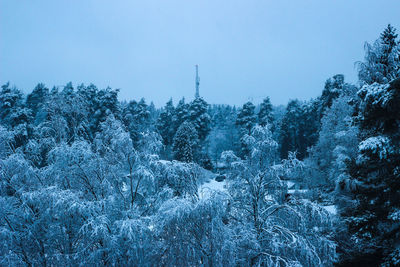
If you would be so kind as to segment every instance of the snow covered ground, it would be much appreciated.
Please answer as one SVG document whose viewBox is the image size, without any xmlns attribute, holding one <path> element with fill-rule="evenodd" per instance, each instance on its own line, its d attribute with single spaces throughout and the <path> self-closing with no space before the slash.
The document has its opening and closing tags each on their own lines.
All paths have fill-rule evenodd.
<svg viewBox="0 0 400 267">
<path fill-rule="evenodd" d="M 337 210 L 335 205 L 330 205 L 326 206 L 321 206 L 330 213 L 334 215 L 338 214 L 337 213 Z"/>
<path fill-rule="evenodd" d="M 198 191 L 199 198 L 201 199 L 210 197 L 214 192 L 226 192 L 226 190 L 227 190 L 225 186 L 226 184 L 226 180 L 225 180 L 221 182 L 217 182 L 214 177 L 211 179 L 210 179 L 204 183 L 199 186 Z"/>
<path fill-rule="evenodd" d="M 296 194 L 294 193 L 300 194 L 304 194 L 308 192 L 310 190 L 306 189 L 289 189 L 288 192 L 290 194 Z"/>
<path fill-rule="evenodd" d="M 286 181 L 285 181 L 287 185 L 288 189 L 292 189 L 294 187 L 295 183 L 295 182 L 288 180 Z"/>
</svg>

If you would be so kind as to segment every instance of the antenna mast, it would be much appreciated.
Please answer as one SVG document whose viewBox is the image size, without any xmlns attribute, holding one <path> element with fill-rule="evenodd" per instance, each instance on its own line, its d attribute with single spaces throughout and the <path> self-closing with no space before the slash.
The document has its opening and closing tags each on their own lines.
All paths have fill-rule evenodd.
<svg viewBox="0 0 400 267">
<path fill-rule="evenodd" d="M 197 64 L 195 65 L 196 71 L 196 78 L 195 83 L 196 89 L 195 98 L 199 98 L 200 97 L 199 92 L 200 77 L 198 75 L 198 66 Z"/>
</svg>

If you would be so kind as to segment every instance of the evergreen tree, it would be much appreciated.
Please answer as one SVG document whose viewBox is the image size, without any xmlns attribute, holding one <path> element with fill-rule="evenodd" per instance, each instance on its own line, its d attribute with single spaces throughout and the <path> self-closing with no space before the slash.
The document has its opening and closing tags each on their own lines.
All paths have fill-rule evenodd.
<svg viewBox="0 0 400 267">
<path fill-rule="evenodd" d="M 312 146 L 317 142 L 318 138 L 318 133 L 320 129 L 320 117 L 318 113 L 320 106 L 318 99 L 311 99 L 310 101 L 306 101 L 302 106 L 302 114 L 301 119 L 299 123 L 299 130 L 300 128 L 299 135 L 300 145 L 298 150 L 300 155 L 298 155 L 299 159 L 302 159 L 308 155 L 308 148 Z"/>
<path fill-rule="evenodd" d="M 189 114 L 188 119 L 192 124 L 197 132 L 198 136 L 200 142 L 203 142 L 207 136 L 210 130 L 210 125 L 211 119 L 208 113 L 208 104 L 203 98 L 199 97 L 198 97 L 191 102 L 189 106 Z"/>
<path fill-rule="evenodd" d="M 149 128 L 150 118 L 150 112 L 146 103 L 143 98 L 138 102 L 134 101 L 130 101 L 123 109 L 122 114 L 123 118 L 122 119 L 124 123 L 130 134 L 130 136 L 136 147 L 139 140 L 140 134 L 144 132 Z"/>
<path fill-rule="evenodd" d="M 400 186 L 400 78 L 389 84 L 376 84 L 365 86 L 358 92 L 361 99 L 359 106 L 358 121 L 362 140 L 359 144 L 359 154 L 356 160 L 349 164 L 349 172 L 353 186 L 351 192 L 354 204 L 343 209 L 341 215 L 348 223 L 349 231 L 353 241 L 351 257 L 343 259 L 342 265 L 364 265 L 377 266 L 381 264 L 385 266 L 395 266 L 399 263 L 400 253 L 398 246 L 398 240 L 400 240 L 400 200 L 399 196 Z"/>
<path fill-rule="evenodd" d="M 96 133 L 97 125 L 97 120 L 96 116 L 97 116 L 96 112 L 99 106 L 98 99 L 97 95 L 99 90 L 98 89 L 94 84 L 90 84 L 88 87 L 82 84 L 81 85 L 77 87 L 77 95 L 78 93 L 80 99 L 83 101 L 85 106 L 88 113 L 88 118 L 87 118 L 89 126 L 90 132 L 89 136 L 91 141 L 94 137 Z"/>
<path fill-rule="evenodd" d="M 157 120 L 160 114 L 160 110 L 156 108 L 154 103 L 151 101 L 148 107 L 148 110 L 150 114 L 149 118 L 150 122 L 150 127 L 152 131 L 154 131 L 156 127 Z"/>
<path fill-rule="evenodd" d="M 7 83 L 1 87 L 2 89 L 0 93 L 0 120 L 4 125 L 9 126 L 11 125 L 11 118 L 12 114 L 15 110 L 15 108 L 22 105 L 22 94 L 18 89 L 14 87 L 10 87 L 9 83 Z"/>
<path fill-rule="evenodd" d="M 326 80 L 325 85 L 320 98 L 321 103 L 321 107 L 320 116 L 322 117 L 325 110 L 331 106 L 334 99 L 338 98 L 342 91 L 344 87 L 344 75 L 340 74 L 338 74 L 333 76 L 333 77 Z"/>
<path fill-rule="evenodd" d="M 112 114 L 115 118 L 120 119 L 120 104 L 118 98 L 119 89 L 114 90 L 109 87 L 98 91 L 97 95 L 95 111 L 93 118 L 94 133 L 99 131 L 99 127 L 100 123 L 104 121 L 108 116 Z"/>
<path fill-rule="evenodd" d="M 286 111 L 281 123 L 280 132 L 280 154 L 282 159 L 287 158 L 289 152 L 292 151 L 292 152 L 297 151 L 300 146 L 300 142 L 299 138 L 300 136 L 300 128 L 299 124 L 301 120 L 302 114 L 302 106 L 300 101 L 296 100 L 290 100 L 286 108 Z"/>
<path fill-rule="evenodd" d="M 256 125 L 257 117 L 255 114 L 255 108 L 254 104 L 249 101 L 249 102 L 245 103 L 239 111 L 237 115 L 236 121 L 236 125 L 239 127 L 240 137 L 240 151 L 239 155 L 243 158 L 247 157 L 250 150 L 250 149 L 244 139 L 244 136 L 250 134 L 253 127 Z"/>
<path fill-rule="evenodd" d="M 397 40 L 398 34 L 396 33 L 396 29 L 389 24 L 381 34 L 380 37 L 380 41 L 383 46 L 383 54 L 381 59 L 381 63 L 386 66 L 389 66 L 391 61 L 390 56 L 393 51 L 395 54 L 393 59 L 396 64 L 397 62 L 397 72 L 398 70 L 400 61 L 399 55 L 400 51 L 398 50 L 399 48 L 399 41 Z M 397 49 L 397 51 L 393 50 Z"/>
<path fill-rule="evenodd" d="M 255 108 L 254 104 L 249 101 L 250 102 L 245 103 L 238 113 L 236 121 L 236 125 L 240 127 L 242 134 L 249 134 L 251 133 L 251 129 L 255 126 L 257 118 L 256 117 L 255 112 Z"/>
<path fill-rule="evenodd" d="M 382 84 L 384 84 L 400 76 L 400 52 L 399 43 L 397 39 L 396 29 L 389 24 L 383 32 L 378 40 L 375 41 L 373 45 L 366 43 L 365 46 L 366 53 L 364 62 L 358 62 L 359 76 L 360 82 L 363 84 L 372 84 L 375 82 Z"/>
<path fill-rule="evenodd" d="M 32 113 L 33 118 L 36 118 L 37 115 L 40 110 L 44 105 L 49 95 L 49 90 L 43 83 L 39 83 L 30 94 L 28 94 L 26 101 L 26 107 L 30 109 Z M 39 118 L 42 120 L 45 118 Z M 40 123 L 40 121 L 37 122 Z"/>
<path fill-rule="evenodd" d="M 64 89 L 60 92 L 64 95 L 67 96 L 72 96 L 74 93 L 74 88 L 72 82 L 68 82 L 63 88 Z"/>
<path fill-rule="evenodd" d="M 388 45 L 388 49 L 392 49 L 394 47 L 397 45 L 397 40 L 396 40 L 398 36 L 396 33 L 396 29 L 392 26 L 389 23 L 386 29 L 381 33 L 380 37 L 382 41 L 382 43 Z M 390 50 L 388 51 L 391 52 Z"/>
<path fill-rule="evenodd" d="M 14 147 L 19 147 L 25 144 L 27 141 L 30 130 L 29 123 L 31 120 L 31 111 L 24 106 L 23 99 L 23 94 L 17 88 L 13 87 L 11 88 L 8 83 L 3 85 L 0 94 L 0 123 L 4 125 L 8 130 L 14 130 Z"/>
<path fill-rule="evenodd" d="M 138 103 L 137 110 L 137 114 L 138 120 L 142 122 L 146 128 L 148 126 L 150 115 L 149 107 L 146 102 L 144 98 L 141 98 L 139 102 Z"/>
<path fill-rule="evenodd" d="M 172 126 L 173 127 L 172 131 L 174 136 L 180 126 L 184 121 L 188 119 L 189 115 L 189 104 L 185 103 L 185 98 L 182 98 L 178 103 L 175 109 L 174 110 Z"/>
<path fill-rule="evenodd" d="M 175 135 L 173 141 L 173 147 L 172 147 L 174 154 L 174 159 L 185 162 L 193 162 L 195 156 L 196 151 L 196 147 L 198 143 L 198 136 L 196 130 L 193 125 L 189 122 L 185 122 L 181 124 L 181 125 Z"/>
<path fill-rule="evenodd" d="M 320 104 L 318 100 L 315 100 L 311 100 L 303 103 L 298 100 L 292 100 L 288 103 L 285 114 L 281 121 L 279 141 L 280 141 L 280 154 L 282 159 L 287 158 L 290 152 L 297 152 L 297 156 L 300 160 L 307 156 L 307 149 L 315 144 L 318 138 L 318 133 L 320 126 L 320 118 L 319 112 Z"/>
<path fill-rule="evenodd" d="M 267 126 L 265 125 L 270 124 L 273 122 L 273 118 L 272 111 L 273 110 L 272 105 L 270 101 L 269 97 L 268 97 L 264 99 L 260 106 L 260 109 L 258 113 L 258 123 L 262 126 Z"/>
<path fill-rule="evenodd" d="M 166 147 L 172 145 L 173 141 L 174 134 L 173 127 L 173 122 L 175 109 L 171 98 L 166 104 L 166 105 L 163 109 L 157 121 L 157 125 L 156 127 L 161 137 L 162 137 L 163 143 Z"/>
</svg>

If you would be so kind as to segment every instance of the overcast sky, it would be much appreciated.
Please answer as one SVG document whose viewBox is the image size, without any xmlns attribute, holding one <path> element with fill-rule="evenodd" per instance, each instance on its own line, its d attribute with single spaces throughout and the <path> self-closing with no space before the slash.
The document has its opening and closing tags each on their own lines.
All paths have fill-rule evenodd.
<svg viewBox="0 0 400 267">
<path fill-rule="evenodd" d="M 226 103 L 240 105 L 249 100 L 259 103 L 264 96 L 269 96 L 274 104 L 285 104 L 290 98 L 308 99 L 319 95 L 327 78 L 338 73 L 343 73 L 348 81 L 357 82 L 357 77 L 354 62 L 363 58 L 363 46 L 365 41 L 373 42 L 388 23 L 400 28 L 400 0 L 391 1 L 305 0 L 280 1 L 256 0 L 158 0 L 125 1 L 119 0 L 69 0 L 61 1 L 47 0 L 0 0 L 0 83 L 9 82 L 26 92 L 30 92 L 39 81 L 49 86 L 64 85 L 70 80 L 75 85 L 93 83 L 100 87 L 120 88 L 120 98 L 125 100 L 144 98 L 160 107 L 171 97 L 176 101 L 184 95 L 190 101 L 195 93 L 195 64 L 199 64 L 200 80 L 200 94 L 210 103 Z"/>
</svg>

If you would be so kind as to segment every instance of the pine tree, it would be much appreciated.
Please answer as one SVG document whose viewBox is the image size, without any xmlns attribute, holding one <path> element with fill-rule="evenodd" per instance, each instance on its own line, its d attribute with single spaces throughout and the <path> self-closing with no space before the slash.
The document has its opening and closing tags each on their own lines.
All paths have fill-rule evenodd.
<svg viewBox="0 0 400 267">
<path fill-rule="evenodd" d="M 172 131 L 174 136 L 175 134 L 182 123 L 188 119 L 189 115 L 189 104 L 185 103 L 185 98 L 183 97 L 178 103 L 175 109 L 174 108 L 172 127 L 173 127 Z"/>
<path fill-rule="evenodd" d="M 49 89 L 45 87 L 44 83 L 39 83 L 30 94 L 28 94 L 26 101 L 26 105 L 32 112 L 33 119 L 34 118 L 36 118 L 37 114 L 44 104 L 49 95 Z"/>
<path fill-rule="evenodd" d="M 97 96 L 99 91 L 97 87 L 93 84 L 90 84 L 88 87 L 82 84 L 77 87 L 77 95 L 78 93 L 80 99 L 83 101 L 85 106 L 88 113 L 88 126 L 90 130 L 89 132 L 90 140 L 92 140 L 95 136 L 98 124 L 96 110 L 97 112 L 98 106 L 99 108 L 98 98 Z"/>
<path fill-rule="evenodd" d="M 388 25 L 386 29 L 381 33 L 380 37 L 380 41 L 384 46 L 384 55 L 390 55 L 396 47 L 397 45 L 398 47 L 398 42 L 397 40 L 398 34 L 396 34 L 396 29 L 389 24 Z M 389 61 L 388 63 L 387 58 L 383 58 L 381 59 L 385 61 L 381 62 L 386 65 L 388 65 Z"/>
<path fill-rule="evenodd" d="M 235 122 L 239 129 L 240 135 L 240 151 L 239 155 L 243 158 L 247 157 L 250 152 L 250 148 L 248 147 L 247 143 L 244 139 L 245 135 L 250 135 L 252 128 L 256 125 L 257 117 L 255 114 L 255 108 L 254 104 L 249 101 L 249 102 L 245 103 L 239 111 L 237 115 L 236 122 Z"/>
<path fill-rule="evenodd" d="M 258 113 L 258 123 L 262 126 L 267 126 L 265 125 L 270 124 L 273 122 L 273 118 L 272 111 L 273 110 L 272 105 L 270 101 L 269 97 L 268 97 L 264 99 L 260 106 L 260 109 Z"/>
<path fill-rule="evenodd" d="M 99 90 L 97 94 L 96 101 L 97 106 L 95 108 L 95 114 L 93 115 L 93 119 L 94 133 L 99 131 L 99 126 L 101 122 L 105 121 L 108 116 L 112 114 L 115 118 L 120 119 L 120 104 L 118 98 L 119 89 L 112 90 L 109 86 L 105 89 Z"/>
<path fill-rule="evenodd" d="M 158 118 L 160 114 L 160 110 L 156 108 L 154 103 L 155 102 L 151 101 L 148 107 L 148 110 L 150 114 L 149 119 L 150 123 L 150 127 L 152 131 L 154 131 L 156 127 L 156 123 Z"/>
<path fill-rule="evenodd" d="M 301 120 L 302 114 L 301 102 L 297 100 L 290 100 L 286 108 L 286 111 L 281 123 L 280 132 L 280 154 L 282 159 L 287 158 L 289 152 L 292 151 L 292 152 L 297 151 L 300 145 L 299 134 L 300 129 L 299 124 Z"/>
<path fill-rule="evenodd" d="M 245 103 L 241 109 L 238 113 L 236 121 L 236 125 L 240 127 L 242 134 L 250 134 L 253 127 L 255 126 L 257 118 L 255 114 L 255 108 L 254 104 L 249 101 L 250 102 Z"/>
<path fill-rule="evenodd" d="M 308 155 L 308 148 L 312 146 L 317 142 L 318 138 L 318 133 L 320 129 L 320 117 L 318 113 L 320 106 L 318 99 L 311 99 L 310 101 L 306 101 L 302 106 L 302 114 L 301 119 L 299 125 L 300 130 L 299 133 L 299 156 L 298 154 L 299 159 L 302 159 Z"/>
<path fill-rule="evenodd" d="M 281 159 L 287 158 L 290 152 L 297 152 L 297 156 L 300 160 L 307 156 L 307 149 L 315 144 L 318 138 L 318 133 L 320 126 L 320 117 L 319 113 L 320 103 L 318 100 L 312 99 L 306 102 L 301 102 L 298 100 L 290 100 L 287 106 L 285 114 L 281 121 L 279 137 Z"/>
<path fill-rule="evenodd" d="M 191 102 L 189 106 L 189 113 L 188 120 L 191 122 L 198 134 L 199 142 L 203 142 L 207 136 L 210 130 L 210 125 L 211 119 L 208 113 L 208 104 L 203 98 L 199 97 L 198 97 Z"/>
<path fill-rule="evenodd" d="M 193 162 L 197 148 L 196 147 L 198 143 L 198 136 L 196 130 L 193 125 L 189 122 L 185 122 L 181 124 L 181 125 L 175 135 L 173 141 L 173 145 L 174 159 L 185 162 Z"/>
<path fill-rule="evenodd" d="M 14 130 L 14 142 L 13 146 L 16 148 L 22 146 L 27 142 L 30 129 L 29 123 L 32 118 L 30 110 L 26 108 L 23 102 L 23 94 L 17 88 L 13 87 L 11 88 L 8 83 L 1 87 L 2 89 L 0 92 L 0 123 L 10 130 Z"/>
<path fill-rule="evenodd" d="M 338 98 L 342 91 L 344 87 L 344 75 L 340 74 L 338 74 L 333 76 L 333 77 L 326 80 L 325 85 L 320 98 L 321 103 L 321 107 L 320 116 L 322 117 L 325 110 L 331 106 L 334 99 Z"/>
<path fill-rule="evenodd" d="M 158 132 L 162 138 L 163 140 L 163 145 L 168 146 L 172 145 L 173 141 L 174 134 L 173 127 L 173 120 L 175 109 L 171 98 L 166 104 L 166 105 L 161 112 L 157 122 L 157 128 Z"/>
<path fill-rule="evenodd" d="M 10 87 L 10 86 L 9 82 L 1 87 L 2 89 L 0 93 L 0 121 L 4 124 L 8 126 L 12 123 L 11 122 L 10 120 L 13 112 L 17 106 L 21 106 L 22 104 L 22 94 L 18 89 L 14 87 Z"/>
</svg>

